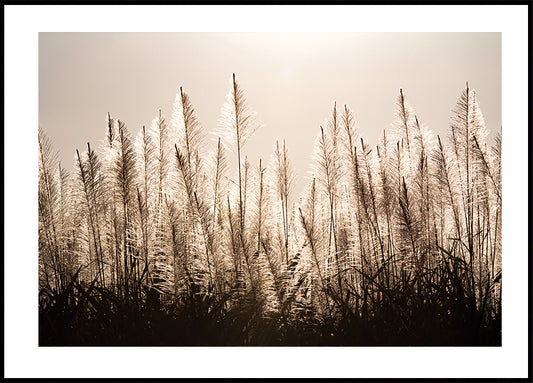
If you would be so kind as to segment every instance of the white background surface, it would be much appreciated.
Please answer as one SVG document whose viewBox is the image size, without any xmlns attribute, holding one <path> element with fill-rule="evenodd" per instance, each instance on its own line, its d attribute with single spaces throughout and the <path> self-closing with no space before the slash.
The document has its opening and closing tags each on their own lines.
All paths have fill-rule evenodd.
<svg viewBox="0 0 533 383">
<path fill-rule="evenodd" d="M 120 377 L 124 378 L 189 377 L 408 377 L 491 378 L 527 376 L 528 271 L 527 234 L 527 139 L 528 93 L 527 6 L 50 6 L 5 6 L 5 155 L 5 245 L 4 287 L 5 291 L 5 378 L 27 378 Z M 288 31 L 347 31 L 502 32 L 503 215 L 503 346 L 495 348 L 425 348 L 339 347 L 333 348 L 275 347 L 105 348 L 86 347 L 38 348 L 37 245 L 37 198 L 38 54 L 38 33 L 46 31 Z"/>
</svg>

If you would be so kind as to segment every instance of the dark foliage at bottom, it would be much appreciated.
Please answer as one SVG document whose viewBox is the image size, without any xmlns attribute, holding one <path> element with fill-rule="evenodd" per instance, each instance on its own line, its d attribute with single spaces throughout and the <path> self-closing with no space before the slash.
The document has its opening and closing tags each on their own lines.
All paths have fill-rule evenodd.
<svg viewBox="0 0 533 383">
<path fill-rule="evenodd" d="M 220 298 L 208 295 L 192 294 L 183 298 L 178 304 L 162 306 L 156 299 L 132 302 L 119 298 L 108 291 L 92 287 L 85 287 L 73 281 L 63 293 L 42 292 L 39 316 L 39 346 L 46 346 L 289 346 L 501 346 L 501 310 L 490 320 L 483 321 L 479 311 L 454 297 L 448 297 L 440 305 L 435 304 L 427 297 L 388 295 L 369 313 L 357 315 L 348 310 L 342 315 L 318 319 L 315 313 L 302 311 L 297 318 L 277 314 L 265 317 L 253 296 L 242 296 L 236 303 L 228 304 L 235 297 L 227 296 Z"/>
</svg>

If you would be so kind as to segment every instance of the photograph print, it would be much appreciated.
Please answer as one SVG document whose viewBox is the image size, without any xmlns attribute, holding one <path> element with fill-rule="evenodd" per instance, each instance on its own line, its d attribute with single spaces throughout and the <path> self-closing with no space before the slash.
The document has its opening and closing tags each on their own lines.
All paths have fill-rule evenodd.
<svg viewBox="0 0 533 383">
<path fill-rule="evenodd" d="M 39 346 L 502 346 L 502 269 L 501 72 L 502 34 L 490 32 L 390 33 L 247 33 L 160 33 L 40 32 L 39 37 L 38 218 L 38 288 Z"/>
</svg>

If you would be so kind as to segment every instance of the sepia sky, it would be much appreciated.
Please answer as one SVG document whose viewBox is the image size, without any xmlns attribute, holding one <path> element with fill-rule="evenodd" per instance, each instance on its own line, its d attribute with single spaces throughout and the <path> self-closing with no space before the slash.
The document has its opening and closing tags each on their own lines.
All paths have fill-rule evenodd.
<svg viewBox="0 0 533 383">
<path fill-rule="evenodd" d="M 235 73 L 247 96 L 249 104 L 263 126 L 247 143 L 244 151 L 254 167 L 260 158 L 269 161 L 276 139 L 285 139 L 297 178 L 296 194 L 302 191 L 309 168 L 314 141 L 320 126 L 329 117 L 334 100 L 340 106 L 347 104 L 354 112 L 361 137 L 374 146 L 385 129 L 389 130 L 395 119 L 396 100 L 401 87 L 421 122 L 438 134 L 447 136 L 451 112 L 467 81 L 475 90 L 492 140 L 501 127 L 501 33 L 39 33 L 39 122 L 59 152 L 62 164 L 69 169 L 73 166 L 75 149 L 85 149 L 87 141 L 97 148 L 104 137 L 106 113 L 125 121 L 133 137 L 144 124 L 148 126 L 160 107 L 169 121 L 175 96 L 180 86 L 189 94 L 206 134 L 217 127 L 221 108 L 230 85 L 231 73 Z M 216 137 L 208 133 L 204 147 L 207 151 L 215 145 Z"/>
</svg>

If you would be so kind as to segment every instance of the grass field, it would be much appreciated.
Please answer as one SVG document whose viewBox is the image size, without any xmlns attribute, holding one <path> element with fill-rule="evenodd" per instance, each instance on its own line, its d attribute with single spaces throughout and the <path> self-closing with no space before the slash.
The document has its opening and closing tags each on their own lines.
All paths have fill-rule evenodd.
<svg viewBox="0 0 533 383">
<path fill-rule="evenodd" d="M 372 146 L 360 136 L 353 112 L 347 107 L 334 104 L 326 125 L 318 127 L 311 173 L 304 194 L 293 196 L 295 178 L 288 148 L 282 140 L 274 145 L 272 157 L 253 165 L 246 157 L 246 142 L 260 126 L 234 74 L 222 113 L 219 129 L 212 132 L 220 137 L 214 147 L 208 147 L 190 97 L 180 88 L 169 120 L 159 112 L 149 127 L 132 136 L 124 122 L 108 115 L 103 145 L 95 150 L 89 143 L 84 151 L 77 150 L 72 173 L 56 161 L 58 156 L 43 130 L 39 127 L 39 345 L 51 345 L 351 345 L 355 346 L 378 345 L 501 345 L 501 139 L 487 143 L 488 134 L 474 91 L 467 86 L 458 99 L 447 137 L 435 136 L 417 117 L 400 89 L 394 127 Z"/>
</svg>

